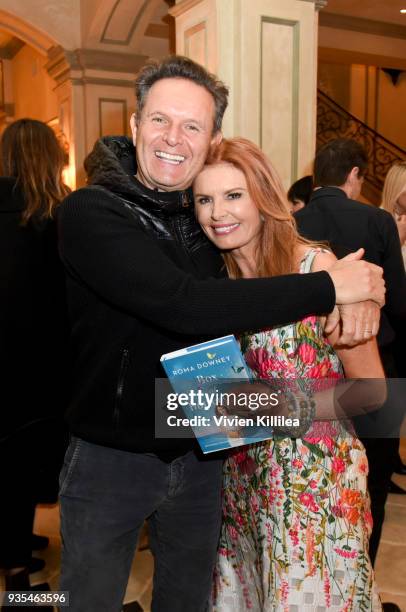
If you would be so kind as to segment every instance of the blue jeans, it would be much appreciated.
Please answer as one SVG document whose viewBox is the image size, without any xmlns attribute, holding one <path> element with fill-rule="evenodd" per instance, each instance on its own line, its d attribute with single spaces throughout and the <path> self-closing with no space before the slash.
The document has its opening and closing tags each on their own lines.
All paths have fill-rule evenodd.
<svg viewBox="0 0 406 612">
<path fill-rule="evenodd" d="M 145 519 L 149 520 L 150 542 L 155 561 L 152 612 L 203 612 L 206 608 L 210 592 L 221 520 L 221 495 L 222 459 L 199 457 L 192 451 L 168 464 L 152 454 L 136 454 L 96 445 L 77 438 L 72 438 L 65 457 L 60 479 L 62 553 L 61 590 L 70 591 L 70 612 L 117 612 L 121 609 L 139 531 Z"/>
</svg>

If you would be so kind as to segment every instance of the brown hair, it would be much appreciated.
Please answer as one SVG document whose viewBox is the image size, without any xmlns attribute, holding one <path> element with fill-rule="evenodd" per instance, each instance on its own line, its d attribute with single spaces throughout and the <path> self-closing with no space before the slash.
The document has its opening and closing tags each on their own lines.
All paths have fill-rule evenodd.
<svg viewBox="0 0 406 612">
<path fill-rule="evenodd" d="M 38 219 L 52 218 L 54 209 L 71 190 L 62 182 L 62 172 L 66 160 L 66 156 L 52 129 L 43 122 L 32 119 L 21 119 L 12 123 L 4 130 L 1 141 L 1 163 L 3 175 L 16 178 L 16 184 L 20 188 L 24 198 L 26 206 L 23 212 L 22 221 L 24 225 L 34 216 Z"/>
<path fill-rule="evenodd" d="M 254 143 L 242 138 L 224 139 L 224 140 L 210 151 L 206 164 L 210 165 L 223 162 L 230 163 L 244 174 L 249 194 L 257 207 L 263 219 L 262 229 L 256 254 L 257 277 L 266 277 L 291 273 L 295 271 L 295 250 L 298 244 L 314 244 L 300 237 L 297 231 L 296 224 L 290 212 L 290 208 L 280 178 L 270 162 L 262 151 Z M 240 278 L 242 274 L 237 262 L 234 258 L 232 252 L 225 252 L 223 255 L 228 273 L 231 278 Z"/>
<path fill-rule="evenodd" d="M 138 72 L 135 83 L 135 92 L 137 103 L 137 121 L 139 121 L 142 110 L 144 106 L 147 95 L 152 86 L 159 80 L 169 78 L 178 78 L 190 80 L 196 84 L 204 87 L 213 98 L 215 106 L 215 112 L 213 134 L 221 129 L 223 116 L 228 103 L 228 88 L 214 75 L 208 72 L 205 68 L 186 57 L 177 55 L 172 55 L 164 59 L 160 62 L 150 61 Z"/>
<path fill-rule="evenodd" d="M 314 164 L 314 180 L 315 186 L 321 187 L 326 186 L 340 186 L 345 183 L 349 174 L 354 167 L 359 167 L 359 178 L 366 174 L 368 166 L 368 158 L 365 150 L 363 146 L 355 140 L 347 139 L 335 139 L 323 145 L 316 153 Z"/>
</svg>

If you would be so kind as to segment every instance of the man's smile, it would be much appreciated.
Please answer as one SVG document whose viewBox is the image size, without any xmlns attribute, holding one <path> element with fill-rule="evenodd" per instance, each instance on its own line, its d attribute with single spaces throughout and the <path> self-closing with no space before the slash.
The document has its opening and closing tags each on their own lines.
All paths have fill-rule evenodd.
<svg viewBox="0 0 406 612">
<path fill-rule="evenodd" d="M 172 154 L 167 152 L 161 151 L 155 151 L 155 156 L 166 161 L 167 162 L 177 165 L 183 162 L 186 158 L 185 156 L 177 154 Z"/>
</svg>

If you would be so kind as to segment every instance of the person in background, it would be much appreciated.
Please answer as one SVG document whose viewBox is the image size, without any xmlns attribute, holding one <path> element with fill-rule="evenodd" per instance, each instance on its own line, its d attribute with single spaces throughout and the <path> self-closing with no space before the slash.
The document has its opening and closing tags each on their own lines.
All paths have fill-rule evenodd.
<svg viewBox="0 0 406 612">
<path fill-rule="evenodd" d="M 406 270 L 406 161 L 399 161 L 394 163 L 388 172 L 385 181 L 383 189 L 381 207 L 393 216 L 397 225 L 401 244 L 404 263 Z"/>
<path fill-rule="evenodd" d="M 40 570 L 45 565 L 42 560 L 32 556 L 32 551 L 47 546 L 47 539 L 33 534 L 35 507 L 38 502 L 57 502 L 58 475 L 67 443 L 62 417 L 67 402 L 68 388 L 68 328 L 63 267 L 59 260 L 54 215 L 56 208 L 69 191 L 62 179 L 65 156 L 52 129 L 42 122 L 31 119 L 21 119 L 6 127 L 1 139 L 0 218 L 0 362 L 2 403 L 0 433 L 0 457 L 2 492 L 0 508 L 0 568 L 6 579 L 6 588 L 12 590 L 29 589 L 29 574 Z"/>
<path fill-rule="evenodd" d="M 381 207 L 392 215 L 396 223 L 402 248 L 402 253 L 404 265 L 406 271 L 406 161 L 398 161 L 393 164 L 386 176 L 383 189 Z M 394 345 L 394 358 L 396 362 L 397 376 L 406 377 L 406 369 L 404 356 L 405 336 L 404 326 L 400 326 Z M 397 456 L 394 472 L 404 475 L 406 474 L 406 467 L 397 451 Z M 406 491 L 391 480 L 390 488 L 390 492 L 398 494 L 406 494 Z M 394 440 L 394 446 L 399 444 Z"/>
<path fill-rule="evenodd" d="M 312 194 L 313 188 L 313 178 L 311 175 L 307 175 L 298 180 L 292 184 L 288 191 L 287 196 L 288 200 L 290 204 L 292 213 L 295 213 L 307 205 L 309 201 Z"/>
<path fill-rule="evenodd" d="M 354 140 L 336 139 L 326 144 L 317 151 L 314 164 L 314 175 L 315 189 L 308 205 L 295 215 L 300 234 L 309 239 L 328 242 L 336 256 L 340 257 L 362 245 L 365 249 L 365 259 L 383 267 L 387 290 L 386 306 L 382 310 L 378 341 L 379 350 L 387 378 L 399 376 L 393 356 L 394 344 L 397 336 L 401 336 L 405 325 L 406 309 L 406 282 L 398 232 L 392 216 L 386 211 L 357 201 L 368 165 L 367 154 L 361 145 Z M 354 421 L 357 431 L 365 446 L 369 463 L 368 485 L 371 498 L 371 508 L 373 519 L 373 529 L 370 540 L 370 555 L 373 565 L 376 559 L 384 518 L 384 510 L 393 471 L 398 454 L 396 446 L 396 436 L 403 418 L 404 403 L 397 387 L 389 384 L 387 401 L 375 419 L 357 417 Z"/>
</svg>

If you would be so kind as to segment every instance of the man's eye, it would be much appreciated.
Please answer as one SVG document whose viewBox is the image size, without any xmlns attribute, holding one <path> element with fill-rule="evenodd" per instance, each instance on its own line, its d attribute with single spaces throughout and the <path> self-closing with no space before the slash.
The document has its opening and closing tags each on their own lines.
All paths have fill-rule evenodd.
<svg viewBox="0 0 406 612">
<path fill-rule="evenodd" d="M 193 124 L 189 124 L 185 126 L 189 131 L 193 131 L 198 132 L 199 130 L 198 126 L 197 126 Z"/>
<path fill-rule="evenodd" d="M 152 120 L 153 122 L 158 123 L 163 123 L 164 121 L 165 120 L 161 117 L 153 117 Z"/>
<path fill-rule="evenodd" d="M 233 200 L 241 198 L 241 192 L 233 192 L 228 194 L 228 198 Z"/>
</svg>

